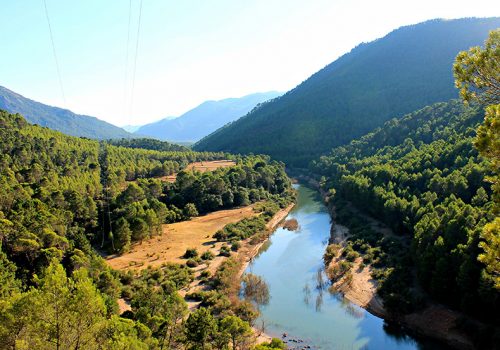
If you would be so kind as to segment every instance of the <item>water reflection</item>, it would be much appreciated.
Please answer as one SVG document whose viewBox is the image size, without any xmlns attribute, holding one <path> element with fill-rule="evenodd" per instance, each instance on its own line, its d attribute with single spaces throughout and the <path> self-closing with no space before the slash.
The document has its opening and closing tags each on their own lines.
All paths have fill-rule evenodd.
<svg viewBox="0 0 500 350">
<path fill-rule="evenodd" d="M 288 218 L 295 218 L 301 225 L 296 233 L 278 227 L 272 237 L 269 244 L 252 263 L 247 270 L 260 277 L 261 282 L 253 277 L 246 293 L 242 285 L 242 296 L 250 299 L 254 303 L 265 301 L 265 305 L 260 305 L 261 316 L 257 324 L 261 324 L 271 336 L 280 337 L 287 332 L 288 338 L 301 339 L 314 349 L 370 349 L 405 350 L 426 349 L 419 340 L 386 328 L 383 321 L 355 305 L 348 302 L 338 293 L 331 294 L 327 292 L 330 283 L 323 270 L 323 256 L 329 235 L 331 222 L 327 211 L 318 198 L 316 192 L 300 185 L 298 203 Z M 263 298 L 254 296 L 252 284 L 259 285 L 269 282 L 265 289 L 269 295 Z M 299 346 L 304 347 L 304 343 L 289 343 L 290 348 Z"/>
<path fill-rule="evenodd" d="M 311 292 L 310 288 L 308 283 L 306 283 L 303 289 L 304 297 L 304 302 L 307 306 L 308 305 L 310 304 Z"/>
<path fill-rule="evenodd" d="M 262 277 L 250 273 L 246 273 L 242 279 L 242 283 L 243 297 L 247 300 L 254 303 L 258 307 L 269 304 L 270 297 L 268 285 L 267 284 Z"/>
</svg>

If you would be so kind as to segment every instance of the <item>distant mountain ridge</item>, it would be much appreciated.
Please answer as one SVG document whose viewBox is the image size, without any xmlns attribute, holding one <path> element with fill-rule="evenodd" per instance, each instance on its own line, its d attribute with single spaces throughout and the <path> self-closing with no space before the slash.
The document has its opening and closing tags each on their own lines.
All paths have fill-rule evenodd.
<svg viewBox="0 0 500 350">
<path fill-rule="evenodd" d="M 278 92 L 272 91 L 271 92 L 257 93 L 244 96 L 240 98 L 229 98 L 217 101 L 206 101 L 178 117 L 173 119 L 170 117 L 142 126 L 134 132 L 135 134 L 153 137 L 163 140 L 178 142 L 193 142 L 197 141 L 228 123 L 233 121 L 245 115 L 258 104 L 277 97 L 282 94 Z"/>
<path fill-rule="evenodd" d="M 236 153 L 266 153 L 293 166 L 304 167 L 312 160 L 340 145 L 346 144 L 381 125 L 387 120 L 437 102 L 445 101 L 458 96 L 453 80 L 452 65 L 458 52 L 483 43 L 490 30 L 500 27 L 500 18 L 469 18 L 454 20 L 433 20 L 397 29 L 380 39 L 360 45 L 316 73 L 292 90 L 201 140 L 193 148 L 197 150 L 224 151 Z"/>
<path fill-rule="evenodd" d="M 133 136 L 123 129 L 94 117 L 76 114 L 69 110 L 46 105 L 32 100 L 10 90 L 4 87 L 0 86 L 0 108 L 11 113 L 18 113 L 24 116 L 28 122 L 53 129 L 64 133 L 68 135 L 85 137 L 95 139 L 105 139 L 128 138 Z"/>
</svg>

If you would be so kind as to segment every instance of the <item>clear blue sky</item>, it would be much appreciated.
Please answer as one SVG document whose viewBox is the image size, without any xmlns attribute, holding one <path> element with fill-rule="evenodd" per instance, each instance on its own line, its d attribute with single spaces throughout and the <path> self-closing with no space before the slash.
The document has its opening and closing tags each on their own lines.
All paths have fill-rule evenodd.
<svg viewBox="0 0 500 350">
<path fill-rule="evenodd" d="M 283 91 L 289 90 L 318 70 L 358 44 L 378 38 L 398 27 L 434 18 L 484 17 L 500 15 L 499 1 L 425 0 L 414 1 L 391 0 L 374 1 L 370 0 L 198 0 L 143 0 L 142 17 L 133 104 L 130 109 L 131 79 L 135 51 L 137 24 L 140 0 L 133 0 L 127 81 L 125 85 L 129 0 L 46 0 L 51 22 L 66 98 L 64 104 L 59 86 L 49 33 L 42 0 L 0 0 L 0 84 L 37 101 L 70 109 L 75 112 L 95 116 L 117 125 L 142 124 L 168 116 L 178 115 L 206 100 L 240 96 L 255 92 L 274 90 Z"/>
</svg>

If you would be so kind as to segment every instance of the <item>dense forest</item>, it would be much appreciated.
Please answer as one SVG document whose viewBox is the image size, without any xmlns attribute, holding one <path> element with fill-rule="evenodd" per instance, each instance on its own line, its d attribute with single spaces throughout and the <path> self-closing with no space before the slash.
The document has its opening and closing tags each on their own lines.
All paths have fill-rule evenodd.
<svg viewBox="0 0 500 350">
<path fill-rule="evenodd" d="M 378 292 L 383 298 L 385 308 L 394 316 L 425 308 L 428 303 L 438 301 L 484 322 L 480 324 L 465 316 L 455 326 L 471 338 L 477 348 L 497 348 L 500 337 L 499 325 L 500 297 L 500 221 L 498 217 L 500 206 L 500 117 L 499 58 L 500 30 L 492 30 L 482 47 L 477 46 L 457 54 L 453 67 L 456 86 L 459 90 L 462 100 L 435 104 L 391 121 L 347 145 L 335 148 L 330 154 L 310 163 L 310 169 L 321 177 L 320 184 L 326 194 L 326 199 L 335 209 L 335 219 L 349 227 L 350 233 L 344 245 L 330 244 L 323 259 L 328 262 L 340 251 L 345 259 L 329 272 L 333 280 L 348 273 L 354 260 L 359 257 L 373 268 L 372 275 L 379 283 Z M 370 219 L 377 219 L 392 230 L 386 231 Z"/>
<path fill-rule="evenodd" d="M 485 273 L 485 266 L 476 259 L 481 252 L 479 244 L 483 226 L 494 219 L 491 184 L 487 179 L 492 174 L 488 164 L 473 146 L 475 131 L 483 119 L 484 111 L 477 107 L 465 107 L 459 100 L 427 107 L 398 119 L 391 120 L 382 127 L 344 147 L 335 148 L 331 154 L 312 163 L 312 170 L 325 176 L 323 187 L 331 193 L 333 201 L 347 201 L 388 225 L 395 234 L 411 241 L 411 248 L 407 247 L 409 254 L 404 254 L 405 246 L 387 237 L 379 237 L 374 233 L 361 230 L 351 237 L 353 248 L 363 255 L 374 252 L 370 248 L 382 247 L 381 255 L 388 252 L 392 257 L 387 266 L 380 266 L 385 272 L 381 289 L 387 305 L 399 310 L 410 309 L 407 304 L 417 301 L 410 268 L 414 263 L 420 285 L 437 300 L 481 317 L 491 320 L 497 319 L 500 306 L 500 299 L 493 282 Z M 397 245 L 397 249 L 391 251 L 391 245 Z"/>
<path fill-rule="evenodd" d="M 139 273 L 113 271 L 107 266 L 95 249 L 107 249 L 112 252 L 124 252 L 136 241 L 158 234 L 162 223 L 178 221 L 210 211 L 244 205 L 266 199 L 276 203 L 287 200 L 291 194 L 290 185 L 282 164 L 261 156 L 235 157 L 236 166 L 205 173 L 181 170 L 190 162 L 227 158 L 223 153 L 198 153 L 185 150 L 160 151 L 125 147 L 71 136 L 30 124 L 21 116 L 1 111 L 0 116 L 0 249 L 0 349 L 164 349 L 179 348 L 200 349 L 212 344 L 213 348 L 226 349 L 230 341 L 237 344 L 251 341 L 250 323 L 254 320 L 231 306 L 218 311 L 202 308 L 187 317 L 187 305 L 177 292 L 193 280 L 191 269 L 184 265 L 165 264 L 155 269 L 147 269 Z M 117 301 L 120 296 L 130 300 L 132 310 L 119 317 Z M 179 172 L 175 183 L 162 182 L 160 177 Z M 263 348 L 278 348 L 283 344 L 273 344 Z"/>
<path fill-rule="evenodd" d="M 117 146 L 132 148 L 146 149 L 150 150 L 163 151 L 189 151 L 186 147 L 172 143 L 166 142 L 151 138 L 124 138 L 120 139 L 112 139 L 108 140 L 108 143 Z"/>
<path fill-rule="evenodd" d="M 257 108 L 244 117 L 220 129 L 203 139 L 193 147 L 197 150 L 224 151 L 239 153 L 263 153 L 285 162 L 287 166 L 306 168 L 310 161 L 328 152 L 334 147 L 346 144 L 380 126 L 387 120 L 413 111 L 436 102 L 446 101 L 458 95 L 454 87 L 451 67 L 458 51 L 480 44 L 486 39 L 489 30 L 500 27 L 500 18 L 470 18 L 455 20 L 435 20 L 400 28 L 373 42 L 362 44 L 316 73 L 295 88 L 284 95 Z"/>
</svg>

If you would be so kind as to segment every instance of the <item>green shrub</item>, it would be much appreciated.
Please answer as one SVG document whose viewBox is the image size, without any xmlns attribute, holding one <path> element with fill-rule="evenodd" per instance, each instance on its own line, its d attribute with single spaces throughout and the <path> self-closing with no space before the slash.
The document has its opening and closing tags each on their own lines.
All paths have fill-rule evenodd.
<svg viewBox="0 0 500 350">
<path fill-rule="evenodd" d="M 201 256 L 201 259 L 204 260 L 212 260 L 214 258 L 214 254 L 209 250 L 205 251 Z"/>
<path fill-rule="evenodd" d="M 183 258 L 188 259 L 198 257 L 198 253 L 196 249 L 194 248 L 188 248 L 183 256 Z"/>
</svg>

